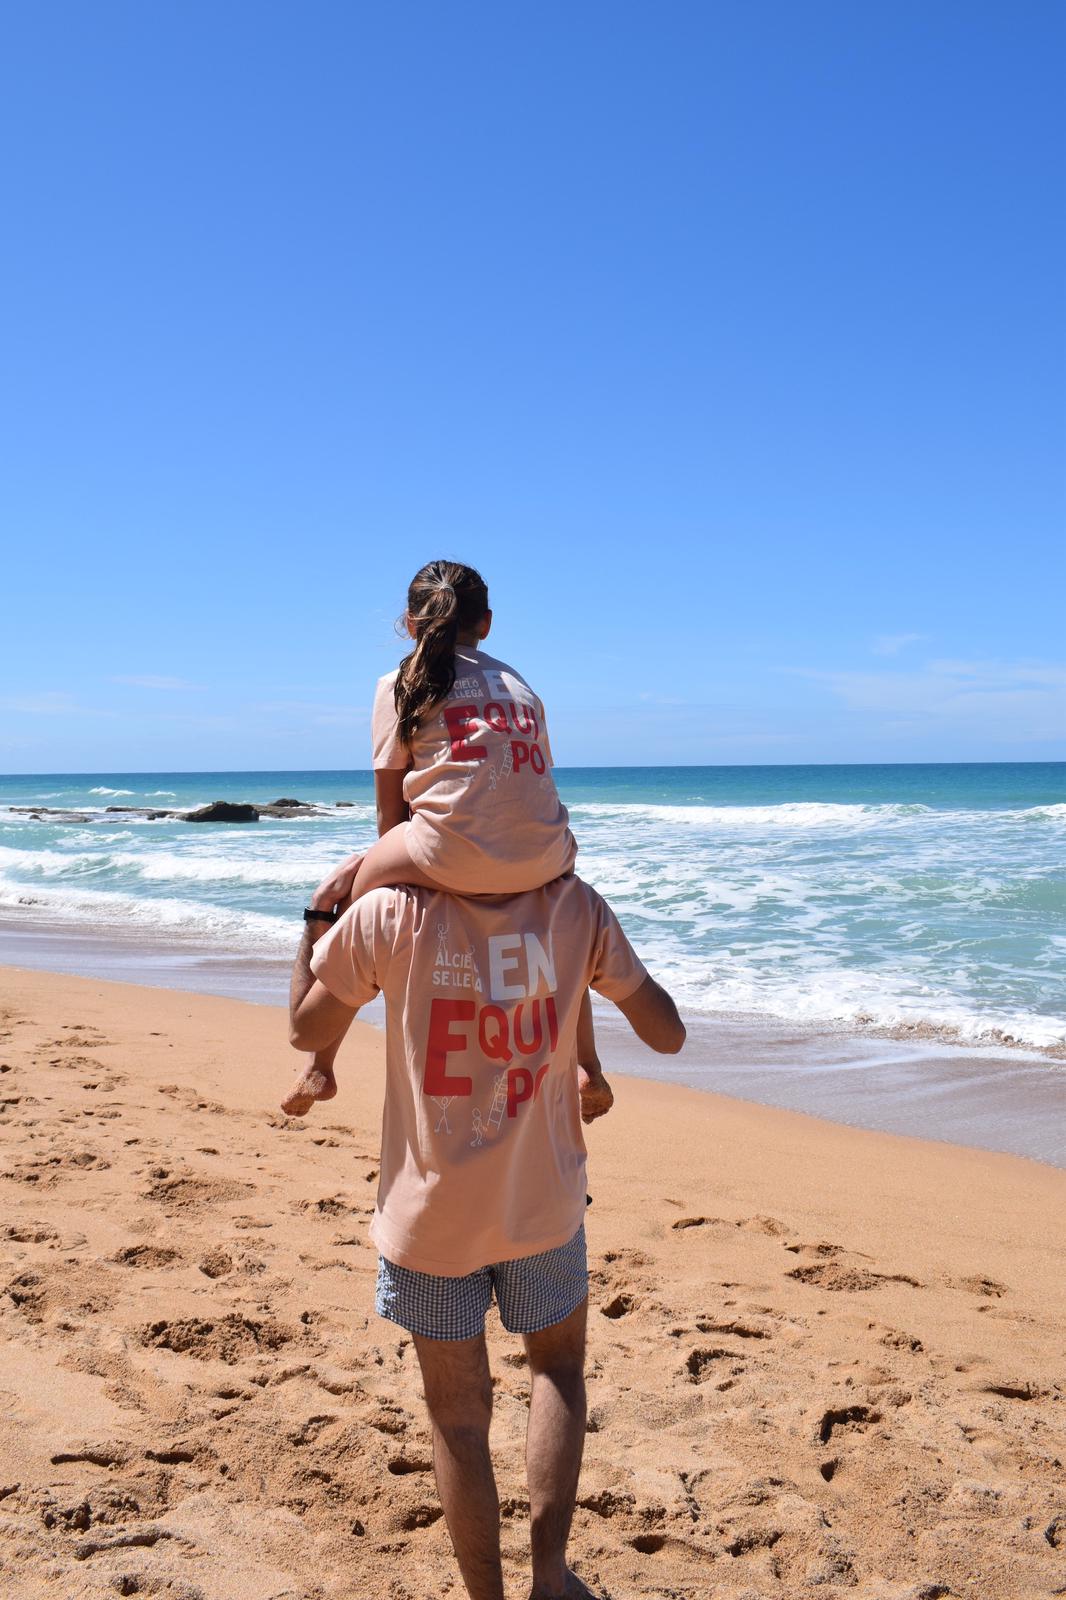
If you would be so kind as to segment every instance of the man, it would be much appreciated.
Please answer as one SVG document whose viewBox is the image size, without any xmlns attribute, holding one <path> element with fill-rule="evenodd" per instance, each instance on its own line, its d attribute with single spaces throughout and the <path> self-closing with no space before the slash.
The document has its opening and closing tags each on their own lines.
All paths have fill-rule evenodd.
<svg viewBox="0 0 1066 1600">
<path fill-rule="evenodd" d="M 380 1251 L 377 1312 L 409 1330 L 419 1359 L 432 1430 L 436 1481 L 457 1559 L 471 1600 L 503 1600 L 498 1499 L 488 1444 L 492 1394 L 484 1334 L 484 1314 L 495 1293 L 504 1327 L 523 1336 L 532 1382 L 527 1440 L 532 1566 L 531 1600 L 593 1600 L 565 1562 L 585 1434 L 584 1360 L 588 1281 L 584 1234 L 586 1152 L 580 1124 L 605 1113 L 614 1099 L 598 1065 L 578 1073 L 575 1044 L 580 1003 L 587 985 L 615 1003 L 641 1039 L 657 1052 L 675 1053 L 686 1033 L 670 996 L 646 973 L 605 901 L 573 874 L 521 895 L 459 897 L 416 886 L 378 889 L 347 905 L 350 877 L 325 879 L 313 900 L 293 972 L 290 1037 L 295 1048 L 312 1053 L 329 1045 L 380 990 L 386 1002 L 386 1082 L 379 1186 L 371 1236 Z"/>
</svg>

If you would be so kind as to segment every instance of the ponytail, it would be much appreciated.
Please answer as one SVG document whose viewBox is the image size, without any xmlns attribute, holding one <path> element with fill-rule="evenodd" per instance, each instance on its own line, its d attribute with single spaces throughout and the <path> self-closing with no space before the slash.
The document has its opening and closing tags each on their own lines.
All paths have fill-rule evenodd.
<svg viewBox="0 0 1066 1600">
<path fill-rule="evenodd" d="M 449 695 L 455 680 L 455 651 L 459 629 L 467 630 L 477 624 L 488 610 L 488 591 L 483 579 L 473 568 L 449 561 L 434 561 L 417 573 L 409 588 L 407 616 L 415 628 L 415 648 L 400 664 L 395 686 L 395 698 L 399 738 L 406 747 L 430 710 Z"/>
</svg>

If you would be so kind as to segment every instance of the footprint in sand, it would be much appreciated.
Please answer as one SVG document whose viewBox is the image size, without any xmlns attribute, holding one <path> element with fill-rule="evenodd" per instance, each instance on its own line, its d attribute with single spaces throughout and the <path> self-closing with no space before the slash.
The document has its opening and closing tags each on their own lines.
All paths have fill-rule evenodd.
<svg viewBox="0 0 1066 1600">
<path fill-rule="evenodd" d="M 433 1469 L 432 1460 L 428 1457 L 403 1453 L 387 1461 L 387 1469 L 393 1476 L 403 1476 L 419 1473 L 430 1473 Z"/>
<path fill-rule="evenodd" d="M 259 1320 L 233 1313 L 213 1320 L 195 1318 L 157 1321 L 141 1329 L 140 1340 L 142 1346 L 170 1351 L 178 1355 L 187 1355 L 199 1360 L 218 1360 L 233 1365 L 250 1356 L 275 1351 L 296 1338 L 296 1334 L 270 1319 Z"/>
<path fill-rule="evenodd" d="M 30 1158 L 0 1172 L 1 1177 L 42 1189 L 51 1189 L 73 1173 L 109 1170 L 111 1162 L 93 1150 L 67 1148 L 55 1153 Z"/>
<path fill-rule="evenodd" d="M 410 1419 L 398 1404 L 385 1401 L 380 1401 L 377 1410 L 364 1419 L 365 1425 L 384 1434 L 395 1437 L 403 1434 L 406 1430 Z"/>
<path fill-rule="evenodd" d="M 80 1463 L 96 1465 L 110 1472 L 125 1465 L 129 1459 L 130 1452 L 128 1446 L 114 1442 L 71 1445 L 52 1454 L 49 1459 L 53 1465 Z"/>
<path fill-rule="evenodd" d="M 211 1250 L 198 1262 L 199 1271 L 212 1280 L 228 1275 L 233 1269 L 234 1265 L 233 1258 L 220 1246 Z"/>
<path fill-rule="evenodd" d="M 627 1315 L 637 1308 L 639 1304 L 632 1295 L 625 1293 L 618 1293 L 600 1307 L 601 1314 L 611 1320 L 617 1320 Z"/>
<path fill-rule="evenodd" d="M 995 1397 L 1018 1401 L 1029 1401 L 1044 1398 L 1050 1391 L 1034 1383 L 1022 1379 L 1002 1378 L 991 1382 L 986 1381 L 968 1386 L 979 1392 Z"/>
<path fill-rule="evenodd" d="M 716 1387 L 722 1388 L 724 1380 L 734 1380 L 745 1371 L 744 1363 L 738 1360 L 736 1351 L 720 1347 L 693 1349 L 686 1359 L 683 1370 L 689 1381 L 698 1384 L 717 1380 Z"/>
<path fill-rule="evenodd" d="M 293 1446 L 302 1447 L 316 1442 L 325 1430 L 338 1421 L 337 1415 L 328 1413 L 309 1416 L 302 1424 L 286 1433 L 286 1437 Z"/>
<path fill-rule="evenodd" d="M 852 1266 L 835 1259 L 799 1266 L 785 1274 L 789 1278 L 831 1292 L 864 1291 L 874 1289 L 886 1283 L 903 1283 L 915 1288 L 922 1287 L 918 1281 L 905 1274 L 883 1274 L 861 1267 Z"/>
<path fill-rule="evenodd" d="M 636 1507 L 635 1497 L 630 1492 L 604 1489 L 580 1497 L 577 1502 L 578 1506 L 606 1519 L 634 1514 Z"/>
<path fill-rule="evenodd" d="M 111 1041 L 90 1026 L 72 1025 L 64 1025 L 63 1030 L 68 1037 L 60 1037 L 47 1042 L 42 1048 L 59 1050 L 68 1048 L 77 1049 L 96 1048 L 107 1046 Z"/>
<path fill-rule="evenodd" d="M 873 1259 L 861 1252 L 846 1252 L 843 1246 L 823 1241 L 810 1244 L 787 1244 L 784 1248 L 791 1253 L 802 1256 L 806 1260 L 820 1260 L 833 1259 L 847 1253 L 865 1260 Z"/>
<path fill-rule="evenodd" d="M 109 1258 L 114 1264 L 137 1268 L 156 1268 L 168 1266 L 181 1261 L 182 1257 L 179 1251 L 167 1247 L 145 1244 L 125 1246 Z"/>
<path fill-rule="evenodd" d="M 924 1353 L 924 1345 L 918 1337 L 892 1328 L 887 1328 L 880 1334 L 878 1342 L 883 1346 L 915 1354 Z M 877 1326 L 871 1324 L 871 1329 Z"/>
<path fill-rule="evenodd" d="M 327 1217 L 335 1217 L 358 1214 L 359 1207 L 348 1198 L 340 1195 L 321 1197 L 317 1200 L 303 1200 L 293 1203 L 292 1209 L 297 1212 L 311 1212 Z"/>
<path fill-rule="evenodd" d="M 78 1054 L 48 1058 L 47 1066 L 90 1073 L 105 1073 L 109 1070 L 105 1065 L 94 1057 Z"/>
<path fill-rule="evenodd" d="M 703 1333 L 731 1334 L 744 1339 L 764 1340 L 772 1337 L 770 1331 L 754 1325 L 733 1320 L 727 1321 L 716 1321 L 709 1318 L 696 1318 L 696 1330 Z"/>
<path fill-rule="evenodd" d="M 1 1292 L 6 1299 L 15 1308 L 31 1323 L 41 1323 L 44 1319 L 46 1292 L 41 1276 L 30 1269 L 18 1274 L 7 1283 Z"/>
<path fill-rule="evenodd" d="M 786 1225 L 774 1217 L 762 1214 L 758 1214 L 750 1218 L 739 1220 L 735 1225 L 745 1230 L 764 1234 L 773 1237 L 780 1237 L 792 1231 Z"/>
<path fill-rule="evenodd" d="M 636 1249 L 623 1248 L 621 1249 L 605 1251 L 602 1258 L 605 1263 L 612 1264 L 619 1262 L 626 1266 L 637 1267 L 643 1267 L 652 1264 L 646 1252 Z"/>
<path fill-rule="evenodd" d="M 235 1180 L 210 1178 L 190 1172 L 173 1173 L 165 1167 L 154 1167 L 149 1174 L 152 1181 L 143 1192 L 145 1197 L 171 1209 L 182 1210 L 197 1206 L 235 1199 L 247 1193 L 253 1187 L 248 1183 Z"/>
<path fill-rule="evenodd" d="M 823 1414 L 818 1425 L 817 1440 L 823 1446 L 831 1441 L 834 1434 L 843 1430 L 863 1431 L 868 1427 L 881 1421 L 881 1413 L 869 1406 L 858 1404 L 847 1407 L 827 1409 Z"/>
<path fill-rule="evenodd" d="M 51 1244 L 59 1240 L 60 1236 L 55 1229 L 39 1223 L 16 1223 L 4 1225 L 0 1232 L 0 1238 L 14 1242 L 39 1244 L 44 1243 Z"/>
<path fill-rule="evenodd" d="M 28 1267 L 8 1282 L 0 1293 L 30 1324 L 41 1324 L 48 1319 L 59 1332 L 79 1332 L 79 1326 L 67 1320 L 56 1320 L 57 1315 L 94 1316 L 106 1309 L 109 1301 L 97 1269 L 81 1268 L 75 1260 L 48 1267 Z"/>
<path fill-rule="evenodd" d="M 999 1299 L 1009 1292 L 1007 1286 L 990 1278 L 980 1275 L 972 1275 L 957 1279 L 948 1278 L 944 1280 L 948 1287 L 963 1290 L 988 1298 Z"/>
</svg>

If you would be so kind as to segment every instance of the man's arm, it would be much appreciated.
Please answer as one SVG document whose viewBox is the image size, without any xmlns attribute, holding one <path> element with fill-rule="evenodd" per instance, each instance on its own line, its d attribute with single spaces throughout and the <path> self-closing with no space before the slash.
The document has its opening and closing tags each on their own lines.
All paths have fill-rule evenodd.
<svg viewBox="0 0 1066 1600">
<path fill-rule="evenodd" d="M 635 992 L 626 999 L 615 1003 L 640 1039 L 657 1053 L 677 1054 L 685 1042 L 686 1030 L 671 996 L 649 975 Z"/>
<path fill-rule="evenodd" d="M 343 1035 L 356 1013 L 357 1008 L 346 1005 L 327 990 L 311 971 L 310 960 L 314 945 L 330 925 L 322 921 L 307 922 L 295 959 L 290 988 L 290 1044 L 299 1051 L 314 1052 L 324 1049 Z M 331 909 L 320 903 L 322 895 L 317 891 L 311 905 L 316 909 Z"/>
</svg>

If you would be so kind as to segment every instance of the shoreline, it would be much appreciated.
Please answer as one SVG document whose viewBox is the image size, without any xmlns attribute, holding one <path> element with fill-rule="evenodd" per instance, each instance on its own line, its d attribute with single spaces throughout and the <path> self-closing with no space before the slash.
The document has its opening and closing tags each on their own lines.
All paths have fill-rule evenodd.
<svg viewBox="0 0 1066 1600">
<path fill-rule="evenodd" d="M 982 1047 L 923 1039 L 902 1039 L 746 1017 L 684 1015 L 690 1038 L 679 1058 L 658 1058 L 640 1045 L 613 1007 L 596 1000 L 595 1015 L 605 1072 L 721 1094 L 748 1103 L 799 1112 L 838 1124 L 1017 1156 L 1066 1169 L 1066 1068 L 1060 1059 L 1018 1047 Z M 292 962 L 221 955 L 189 940 L 122 940 L 95 932 L 50 929 L 34 921 L 0 917 L 0 968 L 48 972 L 192 994 L 213 995 L 259 1006 L 283 1005 L 286 1001 Z M 359 1020 L 380 1029 L 385 1019 L 380 998 L 361 1011 Z"/>
<path fill-rule="evenodd" d="M 14 1587 L 29 1600 L 96 1592 L 186 1592 L 216 1600 L 301 1592 L 311 1571 L 321 1600 L 348 1600 L 353 1590 L 411 1600 L 454 1589 L 455 1570 L 430 1471 L 430 1442 L 410 1340 L 372 1314 L 376 1254 L 365 1233 L 373 1203 L 385 1068 L 381 1032 L 356 1022 L 337 1099 L 300 1121 L 272 1110 L 291 1073 L 281 1012 L 224 998 L 8 969 L 0 1025 L 0 1116 L 8 1135 L 0 1168 L 0 1375 L 11 1421 L 0 1517 Z M 1061 1349 L 1066 1302 L 1058 1229 L 1066 1187 L 1062 1173 L 1031 1161 L 836 1124 L 666 1083 L 618 1075 L 614 1110 L 589 1128 L 589 1427 L 571 1546 L 572 1564 L 596 1593 L 732 1600 L 783 1592 L 898 1600 L 933 1591 L 1008 1600 L 1061 1587 L 1065 1531 Z M 507 1593 L 528 1587 L 528 1512 L 522 1460 L 529 1378 L 520 1352 L 492 1314 L 488 1328 Z"/>
</svg>

